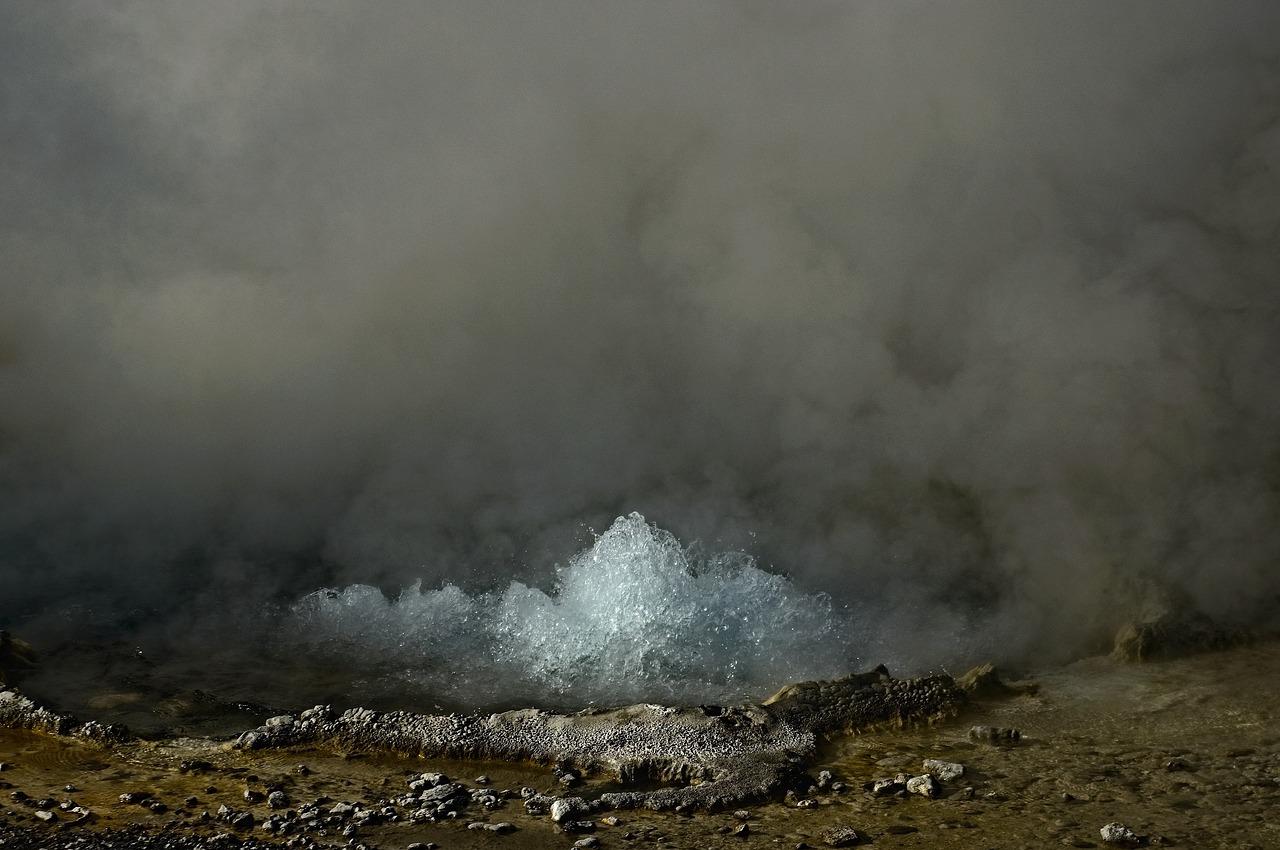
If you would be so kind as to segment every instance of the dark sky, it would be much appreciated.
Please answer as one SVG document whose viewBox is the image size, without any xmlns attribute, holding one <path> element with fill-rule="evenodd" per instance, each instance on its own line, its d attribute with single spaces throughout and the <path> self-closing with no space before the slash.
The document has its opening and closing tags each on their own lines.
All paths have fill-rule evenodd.
<svg viewBox="0 0 1280 850">
<path fill-rule="evenodd" d="M 359 581 L 389 587 L 543 577 L 617 515 L 637 510 L 689 541 L 748 549 L 804 586 L 915 611 L 970 617 L 1029 651 L 1073 652 L 1150 578 L 1180 587 L 1216 616 L 1250 619 L 1274 610 L 1280 591 L 1280 5 L 1270 2 L 894 3 L 41 3 L 0 4 L 0 625 L 78 599 L 119 611 L 196 592 L 217 599 Z"/>
</svg>

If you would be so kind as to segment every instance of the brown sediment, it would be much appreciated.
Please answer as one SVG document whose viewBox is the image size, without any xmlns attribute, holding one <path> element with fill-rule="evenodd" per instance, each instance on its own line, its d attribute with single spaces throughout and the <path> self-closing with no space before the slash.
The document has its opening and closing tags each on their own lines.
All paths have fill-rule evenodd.
<svg viewBox="0 0 1280 850">
<path fill-rule="evenodd" d="M 624 777 L 606 764 L 567 788 L 549 767 L 526 762 L 449 761 L 377 752 L 370 738 L 351 734 L 251 749 L 200 739 L 114 743 L 26 731 L 0 730 L 0 782 L 28 796 L 0 807 L 0 831 L 29 841 L 8 846 L 75 848 L 72 840 L 130 826 L 176 841 L 224 835 L 226 847 L 255 835 L 267 842 L 323 847 L 354 845 L 401 850 L 414 842 L 435 842 L 445 849 L 567 847 L 583 836 L 565 833 L 550 817 L 550 801 L 563 800 L 567 823 L 590 820 L 602 846 L 722 847 L 723 842 L 823 846 L 826 837 L 852 833 L 880 848 L 1022 848 L 1030 846 L 1103 846 L 1101 827 L 1118 821 L 1153 845 L 1280 847 L 1270 813 L 1280 807 L 1280 736 L 1275 732 L 1280 698 L 1280 643 L 1263 642 L 1212 654 L 1134 665 L 1097 657 L 1036 676 L 1031 687 L 1000 698 L 976 697 L 963 705 L 957 719 L 931 725 L 891 716 L 853 736 L 841 736 L 835 716 L 813 736 L 815 749 L 739 763 L 745 784 L 759 787 L 781 772 L 813 786 L 775 789 L 755 803 L 718 808 L 698 805 L 687 793 L 719 794 L 713 773 L 671 769 L 666 783 L 646 779 L 642 768 Z M 263 800 L 245 801 L 245 790 L 266 793 L 271 787 L 286 791 L 295 810 L 320 797 L 372 811 L 391 805 L 402 818 L 364 824 L 349 837 L 340 833 L 349 820 L 330 826 L 328 836 L 302 830 L 281 836 L 261 829 L 273 812 Z M 788 687 L 773 704 L 738 713 L 712 708 L 674 710 L 671 716 L 697 730 L 722 715 L 726 733 L 808 715 L 823 687 Z M 413 824 L 394 800 L 421 771 L 448 773 L 445 791 L 464 801 L 456 818 Z M 940 781 L 935 794 L 877 794 L 865 787 L 879 780 L 926 772 L 925 759 L 961 764 L 963 775 Z M 71 800 L 95 813 L 93 818 L 74 827 L 60 809 L 52 825 L 37 821 L 35 802 Z M 597 731 L 628 716 L 593 710 L 579 715 L 542 715 L 544 723 L 595 722 Z M 256 818 L 248 828 L 234 827 L 216 815 L 220 805 Z M 167 808 L 159 813 L 118 796 L 140 790 Z M 1021 736 L 970 737 L 972 726 L 1020 730 Z M 642 727 L 662 710 L 637 705 L 629 716 Z M 633 793 L 643 808 L 616 808 L 609 795 Z M 879 673 L 873 678 L 849 677 L 853 694 L 870 684 L 888 685 Z M 117 834 L 111 847 L 146 846 Z M 482 828 L 509 822 L 516 830 L 506 835 Z"/>
<path fill-rule="evenodd" d="M 193 741 L 170 744 L 188 755 L 178 765 L 196 763 L 211 769 L 232 759 L 261 759 L 263 751 L 341 754 L 343 758 L 400 756 L 421 760 L 457 759 L 531 765 L 551 765 L 595 779 L 586 790 L 567 797 L 565 786 L 526 794 L 529 812 L 550 810 L 555 821 L 593 816 L 612 810 L 719 810 L 805 791 L 813 781 L 804 771 L 824 738 L 836 732 L 930 722 L 955 713 L 964 696 L 945 675 L 898 681 L 880 669 L 838 680 L 789 685 L 763 705 L 675 707 L 646 704 L 562 714 L 531 709 L 486 715 L 432 715 L 352 709 L 339 713 L 322 706 L 271 718 L 227 744 Z M 0 726 L 113 749 L 112 757 L 146 763 L 165 750 L 164 743 L 131 741 L 123 728 L 82 722 L 44 708 L 13 690 L 0 693 Z M 209 827 L 207 815 L 201 822 L 175 821 L 170 828 L 200 831 Z M 127 792 L 149 805 L 152 792 Z M 472 798 L 488 799 L 470 788 Z"/>
</svg>

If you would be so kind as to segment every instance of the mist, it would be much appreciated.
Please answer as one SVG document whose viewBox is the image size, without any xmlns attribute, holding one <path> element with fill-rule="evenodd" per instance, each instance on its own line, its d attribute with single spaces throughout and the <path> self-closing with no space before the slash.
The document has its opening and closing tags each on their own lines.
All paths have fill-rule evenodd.
<svg viewBox="0 0 1280 850">
<path fill-rule="evenodd" d="M 497 592 L 514 580 L 543 589 L 617 517 L 637 512 L 694 549 L 748 552 L 761 567 L 850 609 L 887 650 L 922 668 L 963 654 L 1058 662 L 1099 646 L 1152 584 L 1176 588 L 1222 622 L 1261 623 L 1280 603 L 1280 7 L 1272 3 L 305 3 L 11 2 L 0 14 L 0 627 L 189 621 L 353 585 Z"/>
</svg>

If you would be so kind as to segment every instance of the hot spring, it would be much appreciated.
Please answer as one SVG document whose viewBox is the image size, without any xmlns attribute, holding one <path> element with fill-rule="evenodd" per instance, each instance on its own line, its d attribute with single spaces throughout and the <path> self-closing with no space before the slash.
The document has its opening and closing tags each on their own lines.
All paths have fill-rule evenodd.
<svg viewBox="0 0 1280 850">
<path fill-rule="evenodd" d="M 1266 2 L 978 3 L 424 3 L 60 2 L 0 4 L 0 628 L 33 643 L 47 662 L 25 685 L 52 704 L 145 727 L 207 728 L 226 715 L 325 702 L 425 709 L 758 700 L 785 682 L 887 665 L 895 675 L 962 670 L 974 662 L 1050 666 L 1107 650 L 1117 628 L 1167 592 L 1221 624 L 1274 623 L 1280 592 L 1280 4 Z"/>
</svg>

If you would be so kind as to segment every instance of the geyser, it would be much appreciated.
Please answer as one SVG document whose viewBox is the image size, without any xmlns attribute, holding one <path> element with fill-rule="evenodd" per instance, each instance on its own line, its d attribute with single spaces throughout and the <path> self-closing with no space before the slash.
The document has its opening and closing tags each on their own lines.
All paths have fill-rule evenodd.
<svg viewBox="0 0 1280 850">
<path fill-rule="evenodd" d="M 597 541 L 560 571 L 551 594 L 514 581 L 504 591 L 471 597 L 453 585 L 425 593 L 417 583 L 392 600 L 367 584 L 314 592 L 293 606 L 285 642 L 351 667 L 359 664 L 391 675 L 382 688 L 404 689 L 410 679 L 417 690 L 455 704 L 476 705 L 529 702 L 568 705 L 583 701 L 618 703 L 660 699 L 671 703 L 738 702 L 761 698 L 783 681 L 834 677 L 857 667 L 859 642 L 825 595 L 804 594 L 783 578 L 760 570 L 749 557 L 738 553 L 699 556 L 684 549 L 674 537 L 634 514 L 617 520 Z"/>
<path fill-rule="evenodd" d="M 736 692 L 797 666 L 861 658 L 904 674 L 967 660 L 1058 661 L 1099 647 L 1151 585 L 1173 587 L 1218 621 L 1265 623 L 1280 599 L 1280 287 L 1280 7 L 1273 3 L 612 5 L 543 3 L 248 4 L 8 3 L 0 14 L 0 625 L 44 647 L 93 635 L 188 653 L 273 640 L 280 609 L 303 647 L 325 654 L 344 640 L 400 666 L 406 690 L 463 655 L 557 699 L 603 699 L 623 682 L 654 682 L 656 695 Z M 635 510 L 682 544 L 633 519 L 607 530 Z M 650 554 L 605 555 L 616 542 Z"/>
</svg>

